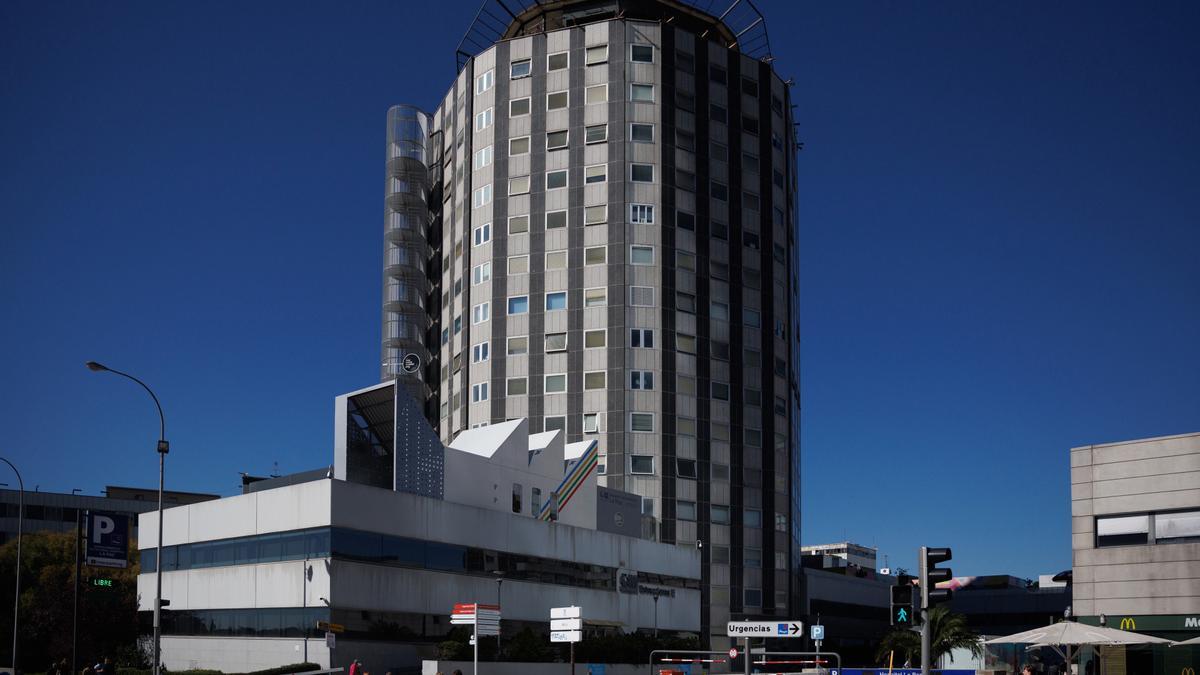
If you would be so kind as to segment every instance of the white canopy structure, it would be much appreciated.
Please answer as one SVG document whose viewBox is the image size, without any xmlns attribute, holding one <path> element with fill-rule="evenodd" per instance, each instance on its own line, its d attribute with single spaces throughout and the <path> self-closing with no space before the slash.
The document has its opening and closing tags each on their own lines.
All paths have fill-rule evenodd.
<svg viewBox="0 0 1200 675">
<path fill-rule="evenodd" d="M 1089 646 L 1143 644 L 1171 644 L 1170 640 L 1128 631 L 1082 624 L 1072 621 L 1064 621 L 1052 625 L 1006 636 L 986 640 L 983 644 L 1030 644 L 1029 649 L 1041 647 L 1051 647 L 1061 655 L 1069 664 L 1077 654 L 1080 647 Z"/>
<path fill-rule="evenodd" d="M 1200 645 L 1200 636 L 1190 639 L 1176 642 L 1170 646 L 1181 646 Z"/>
</svg>

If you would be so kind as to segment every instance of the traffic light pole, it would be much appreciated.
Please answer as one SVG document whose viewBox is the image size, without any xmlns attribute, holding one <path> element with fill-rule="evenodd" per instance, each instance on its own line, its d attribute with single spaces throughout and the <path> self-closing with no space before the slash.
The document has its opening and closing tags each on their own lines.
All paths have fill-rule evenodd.
<svg viewBox="0 0 1200 675">
<path fill-rule="evenodd" d="M 931 634 L 928 609 L 922 608 L 921 611 L 922 622 L 921 631 L 921 669 L 922 675 L 929 675 L 931 667 Z"/>
<path fill-rule="evenodd" d="M 921 586 L 920 593 L 921 639 L 921 675 L 930 675 L 930 664 L 931 638 L 929 621 L 928 602 L 927 547 L 923 546 L 919 550 L 918 573 Z"/>
</svg>

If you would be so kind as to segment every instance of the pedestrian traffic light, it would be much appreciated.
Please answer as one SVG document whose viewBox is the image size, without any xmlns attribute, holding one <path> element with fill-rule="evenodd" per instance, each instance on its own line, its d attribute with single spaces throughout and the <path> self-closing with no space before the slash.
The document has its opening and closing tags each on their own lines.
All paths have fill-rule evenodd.
<svg viewBox="0 0 1200 675">
<path fill-rule="evenodd" d="M 919 569 L 921 594 L 921 609 L 926 610 L 936 605 L 949 602 L 952 596 L 952 591 L 948 589 L 936 589 L 937 584 L 952 579 L 952 570 L 948 568 L 940 568 L 936 567 L 939 563 L 943 563 L 952 559 L 952 553 L 950 548 L 932 548 L 923 546 L 920 550 Z"/>
<path fill-rule="evenodd" d="M 891 626 L 911 627 L 914 623 L 912 602 L 913 594 L 912 577 L 905 575 L 900 575 L 896 584 L 891 587 Z"/>
</svg>

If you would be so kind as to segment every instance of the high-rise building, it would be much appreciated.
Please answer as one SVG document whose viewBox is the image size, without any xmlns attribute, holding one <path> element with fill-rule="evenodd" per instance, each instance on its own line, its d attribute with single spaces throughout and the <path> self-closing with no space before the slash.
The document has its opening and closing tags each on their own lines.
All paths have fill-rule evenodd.
<svg viewBox="0 0 1200 675">
<path fill-rule="evenodd" d="M 433 113 L 398 105 L 388 113 L 382 378 L 408 385 L 445 443 L 469 428 L 527 416 L 532 431 L 564 429 L 569 442 L 599 440 L 601 484 L 642 496 L 644 512 L 656 518 L 658 540 L 702 549 L 704 625 L 713 645 L 725 641 L 725 622 L 734 617 L 783 617 L 799 603 L 799 421 L 795 147 L 789 85 L 773 69 L 765 20 L 750 0 L 723 0 L 712 13 L 682 0 L 487 0 L 457 51 L 457 77 Z"/>
</svg>

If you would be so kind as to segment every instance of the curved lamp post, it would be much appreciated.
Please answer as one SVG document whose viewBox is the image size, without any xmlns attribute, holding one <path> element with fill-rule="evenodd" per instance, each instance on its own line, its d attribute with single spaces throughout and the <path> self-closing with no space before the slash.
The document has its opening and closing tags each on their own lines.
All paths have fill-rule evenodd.
<svg viewBox="0 0 1200 675">
<path fill-rule="evenodd" d="M 89 361 L 85 364 L 92 372 L 110 372 L 133 381 L 147 391 L 155 403 L 160 419 L 160 435 L 157 445 L 157 451 L 159 455 L 159 476 L 157 521 L 158 535 L 156 543 L 156 593 L 153 611 L 153 675 L 160 675 L 161 609 L 162 605 L 163 519 L 163 494 L 165 457 L 169 450 L 169 445 L 165 437 L 165 418 L 159 401 L 153 391 L 141 380 L 131 375 L 105 366 L 94 361 Z"/>
<path fill-rule="evenodd" d="M 22 477 L 14 465 L 7 459 L 0 457 L 0 459 L 12 469 L 17 477 L 19 487 L 18 506 L 18 519 L 16 565 L 15 572 L 16 580 L 13 610 L 12 664 L 13 672 L 17 672 L 17 648 L 18 626 L 18 615 L 20 592 L 20 570 L 23 523 L 23 498 L 24 490 Z"/>
</svg>

